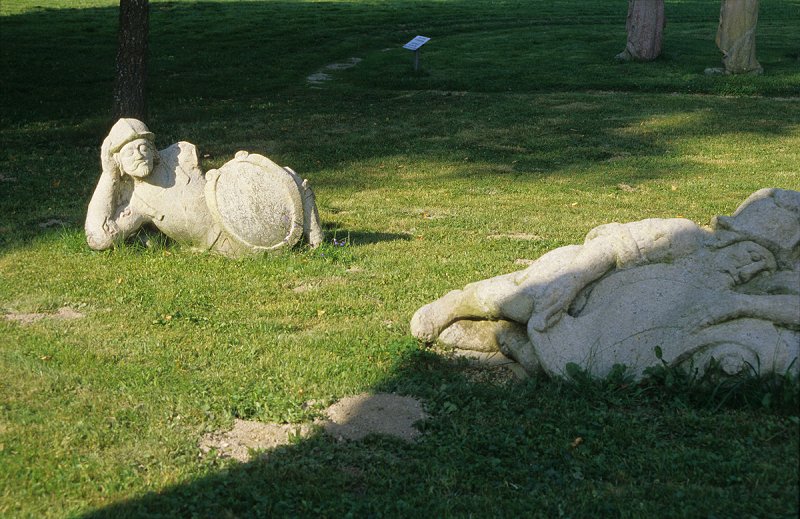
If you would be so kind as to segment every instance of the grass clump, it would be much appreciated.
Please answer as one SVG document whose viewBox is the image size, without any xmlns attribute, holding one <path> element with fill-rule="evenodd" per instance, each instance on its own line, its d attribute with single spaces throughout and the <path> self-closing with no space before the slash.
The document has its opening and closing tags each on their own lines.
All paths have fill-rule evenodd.
<svg viewBox="0 0 800 519">
<path fill-rule="evenodd" d="M 81 227 L 99 173 L 98 148 L 109 128 L 118 1 L 0 2 L 0 313 L 53 313 L 66 304 L 85 316 L 74 321 L 45 318 L 25 326 L 0 318 L 0 516 L 409 516 L 421 509 L 434 516 L 795 516 L 797 512 L 798 417 L 796 382 L 750 377 L 704 382 L 673 370 L 655 370 L 646 384 L 628 384 L 622 372 L 601 382 L 515 381 L 489 379 L 423 350 L 408 334 L 408 321 L 417 307 L 469 282 L 519 269 L 516 262 L 580 240 L 598 224 L 679 215 L 704 224 L 715 214 L 730 214 L 749 193 L 766 186 L 800 189 L 800 85 L 798 0 L 762 3 L 757 38 L 763 77 L 705 77 L 702 70 L 721 59 L 713 43 L 719 11 L 707 2 L 668 0 L 665 56 L 652 64 L 615 64 L 612 57 L 624 47 L 626 2 L 482 2 L 411 0 L 336 2 L 151 1 L 150 125 L 161 148 L 182 139 L 197 144 L 206 170 L 223 164 L 242 148 L 298 170 L 313 185 L 329 241 L 324 246 L 238 261 L 191 253 L 163 240 L 150 249 L 135 243 L 101 254 L 87 249 Z M 392 390 L 424 399 L 430 414 L 421 442 L 410 446 L 380 437 L 353 444 L 313 436 L 247 465 L 197 456 L 201 434 L 230 427 L 233 417 L 282 422 L 309 421 L 325 404 L 366 390 Z M 322 84 L 308 84 L 308 75 L 356 56 L 363 61 Z M 430 36 L 418 75 L 401 45 L 418 34 Z"/>
</svg>

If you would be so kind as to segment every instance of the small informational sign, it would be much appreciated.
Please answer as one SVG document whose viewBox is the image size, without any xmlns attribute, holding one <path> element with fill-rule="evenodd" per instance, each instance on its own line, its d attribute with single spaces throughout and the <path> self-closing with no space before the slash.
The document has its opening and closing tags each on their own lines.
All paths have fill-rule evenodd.
<svg viewBox="0 0 800 519">
<path fill-rule="evenodd" d="M 414 51 L 417 50 L 431 39 L 428 37 L 418 35 L 410 41 L 404 45 L 403 44 L 403 48 Z"/>
</svg>

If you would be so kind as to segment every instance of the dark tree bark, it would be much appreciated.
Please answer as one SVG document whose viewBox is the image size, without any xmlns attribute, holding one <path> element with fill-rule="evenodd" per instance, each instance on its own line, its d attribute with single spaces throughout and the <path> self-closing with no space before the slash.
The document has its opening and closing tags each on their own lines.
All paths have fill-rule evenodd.
<svg viewBox="0 0 800 519">
<path fill-rule="evenodd" d="M 130 117 L 145 121 L 147 112 L 146 99 L 147 57 L 149 21 L 149 0 L 120 0 L 118 39 L 116 62 L 116 78 L 113 95 L 112 117 L 115 121 L 121 117 Z"/>
</svg>

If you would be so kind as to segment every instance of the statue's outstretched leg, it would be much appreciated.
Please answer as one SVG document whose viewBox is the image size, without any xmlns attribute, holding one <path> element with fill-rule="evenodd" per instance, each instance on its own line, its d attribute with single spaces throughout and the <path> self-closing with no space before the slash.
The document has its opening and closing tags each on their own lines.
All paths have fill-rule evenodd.
<svg viewBox="0 0 800 519">
<path fill-rule="evenodd" d="M 441 298 L 419 309 L 414 315 L 411 322 L 412 334 L 419 339 L 428 342 L 433 342 L 446 327 L 460 319 L 480 319 L 487 320 L 506 319 L 524 324 L 530 316 L 534 302 L 520 292 L 520 288 L 515 281 L 517 272 L 469 284 L 462 290 L 451 291 Z"/>
<path fill-rule="evenodd" d="M 694 324 L 693 329 L 697 330 L 736 319 L 750 318 L 767 320 L 775 324 L 793 329 L 800 329 L 800 300 L 794 295 L 772 294 L 767 295 L 735 294 L 734 297 L 718 301 L 714 307 L 706 308 L 706 313 Z"/>
</svg>

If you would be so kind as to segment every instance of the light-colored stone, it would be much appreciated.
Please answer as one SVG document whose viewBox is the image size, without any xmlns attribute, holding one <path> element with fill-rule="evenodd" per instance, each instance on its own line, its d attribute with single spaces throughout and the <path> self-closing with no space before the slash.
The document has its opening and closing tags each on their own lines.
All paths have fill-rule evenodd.
<svg viewBox="0 0 800 519">
<path fill-rule="evenodd" d="M 756 33 L 759 4 L 759 0 L 721 0 L 720 19 L 716 40 L 716 44 L 723 53 L 723 68 L 706 69 L 706 73 L 743 74 L 760 74 L 763 70 L 756 57 Z"/>
<path fill-rule="evenodd" d="M 715 217 L 710 227 L 701 227 L 686 219 L 651 219 L 624 224 L 613 223 L 597 227 L 588 234 L 583 245 L 566 246 L 545 254 L 524 270 L 473 283 L 417 310 L 411 322 L 412 334 L 427 343 L 439 339 L 453 347 L 482 351 L 498 350 L 521 364 L 530 374 L 542 371 L 555 376 L 565 376 L 567 364 L 573 363 L 597 376 L 607 375 L 615 364 L 626 364 L 635 376 L 641 376 L 647 367 L 661 364 L 657 350 L 668 364 L 695 368 L 702 372 L 713 357 L 730 374 L 752 366 L 762 372 L 800 372 L 800 198 L 800 192 L 776 189 L 761 189 L 746 199 L 731 217 Z M 525 326 L 527 341 L 519 331 Z"/>
<path fill-rule="evenodd" d="M 616 60 L 625 61 L 650 61 L 656 59 L 661 53 L 662 47 L 663 33 L 666 23 L 663 0 L 629 0 L 626 26 L 627 32 L 627 41 L 625 50 L 616 56 Z"/>
<path fill-rule="evenodd" d="M 313 191 L 304 180 L 289 168 L 283 168 L 263 156 L 240 151 L 235 158 L 218 169 L 202 174 L 195 145 L 185 142 L 179 142 L 159 152 L 153 144 L 154 136 L 142 122 L 134 119 L 120 119 L 112 128 L 101 149 L 102 173 L 88 208 L 85 229 L 89 246 L 96 250 L 108 249 L 121 242 L 147 224 L 151 224 L 174 240 L 200 250 L 211 250 L 230 257 L 239 257 L 295 245 L 303 236 L 313 247 L 322 242 L 322 234 Z"/>
</svg>

